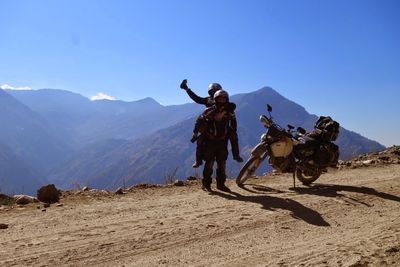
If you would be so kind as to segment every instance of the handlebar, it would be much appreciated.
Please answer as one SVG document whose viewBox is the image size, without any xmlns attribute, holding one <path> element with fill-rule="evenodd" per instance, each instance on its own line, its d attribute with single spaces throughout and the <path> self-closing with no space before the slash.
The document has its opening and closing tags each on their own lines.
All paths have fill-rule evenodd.
<svg viewBox="0 0 400 267">
<path fill-rule="evenodd" d="M 285 130 L 281 127 L 275 123 L 273 122 L 272 118 L 273 117 L 269 118 L 265 115 L 260 115 L 259 118 L 260 122 L 262 123 L 265 128 L 269 128 L 273 125 L 281 131 L 285 133 L 289 138 L 296 139 L 303 134 L 299 129 L 303 129 L 299 127 L 297 130 L 297 133 L 292 129 L 296 128 L 288 124 L 288 128 L 289 129 Z"/>
</svg>

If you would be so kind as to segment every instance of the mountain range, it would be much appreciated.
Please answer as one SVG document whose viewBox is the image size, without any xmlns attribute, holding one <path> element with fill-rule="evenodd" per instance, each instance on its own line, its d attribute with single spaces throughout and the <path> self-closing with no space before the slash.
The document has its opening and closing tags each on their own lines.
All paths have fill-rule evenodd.
<svg viewBox="0 0 400 267">
<path fill-rule="evenodd" d="M 63 90 L 44 89 L 23 91 L 9 90 L 0 90 L 0 122 L 3 128 L 0 134 L 0 156 L 4 159 L 0 176 L 0 190 L 9 193 L 33 193 L 40 184 L 51 182 L 64 188 L 78 184 L 98 188 L 111 188 L 143 182 L 152 183 L 163 183 L 167 177 L 172 175 L 181 178 L 191 175 L 201 175 L 201 169 L 195 171 L 190 167 L 194 159 L 195 146 L 189 142 L 195 119 L 204 107 L 194 104 L 163 106 L 151 98 L 131 102 L 103 100 L 92 101 L 78 94 Z M 265 108 L 267 103 L 273 106 L 273 114 L 275 121 L 281 125 L 290 124 L 308 129 L 312 128 L 318 116 L 310 114 L 301 106 L 287 99 L 271 88 L 265 87 L 251 93 L 233 95 L 231 101 L 237 103 L 238 132 L 242 156 L 247 157 L 250 149 L 259 141 L 259 137 L 265 130 L 258 120 L 258 116 L 266 112 Z M 385 148 L 378 143 L 343 128 L 337 141 L 343 159 L 362 153 L 380 150 Z M 236 173 L 239 165 L 229 160 L 227 170 L 232 178 Z M 268 169 L 266 165 L 261 171 Z"/>
</svg>

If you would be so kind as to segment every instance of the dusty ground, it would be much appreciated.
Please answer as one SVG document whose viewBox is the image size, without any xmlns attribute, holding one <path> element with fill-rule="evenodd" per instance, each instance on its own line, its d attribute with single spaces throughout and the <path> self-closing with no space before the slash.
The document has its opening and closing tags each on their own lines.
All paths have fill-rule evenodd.
<svg viewBox="0 0 400 267">
<path fill-rule="evenodd" d="M 277 176 L 251 180 L 242 189 L 229 182 L 232 193 L 215 192 L 210 194 L 199 189 L 199 185 L 192 186 L 135 190 L 121 196 L 104 197 L 72 196 L 62 199 L 63 207 L 53 205 L 44 212 L 33 204 L 27 207 L 8 210 L 0 209 L 0 223 L 8 223 L 9 229 L 0 230 L 0 266 L 58 266 L 62 265 L 77 266 L 152 266 L 166 265 L 173 266 L 314 266 L 400 266 L 400 165 L 343 170 L 323 175 L 312 187 L 300 186 L 293 191 L 291 176 Z"/>
</svg>

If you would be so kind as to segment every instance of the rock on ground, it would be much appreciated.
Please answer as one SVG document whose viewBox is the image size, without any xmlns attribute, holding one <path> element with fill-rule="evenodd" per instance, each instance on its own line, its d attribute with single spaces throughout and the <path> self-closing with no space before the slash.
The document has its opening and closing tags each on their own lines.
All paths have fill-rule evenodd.
<svg viewBox="0 0 400 267">
<path fill-rule="evenodd" d="M 14 195 L 13 197 L 15 201 L 16 204 L 22 205 L 26 205 L 31 203 L 38 202 L 38 201 L 35 197 L 27 195 Z"/>
<path fill-rule="evenodd" d="M 60 197 L 60 193 L 58 189 L 56 188 L 54 184 L 50 184 L 40 188 L 37 193 L 37 197 L 39 201 L 47 203 L 54 203 L 59 202 Z"/>
</svg>

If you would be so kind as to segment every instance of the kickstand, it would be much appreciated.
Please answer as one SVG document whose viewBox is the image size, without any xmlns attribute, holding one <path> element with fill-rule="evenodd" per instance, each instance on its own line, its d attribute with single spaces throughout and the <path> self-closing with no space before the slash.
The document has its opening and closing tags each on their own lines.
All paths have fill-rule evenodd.
<svg viewBox="0 0 400 267">
<path fill-rule="evenodd" d="M 293 184 L 294 190 L 296 187 L 295 176 L 295 172 L 293 172 Z"/>
</svg>

